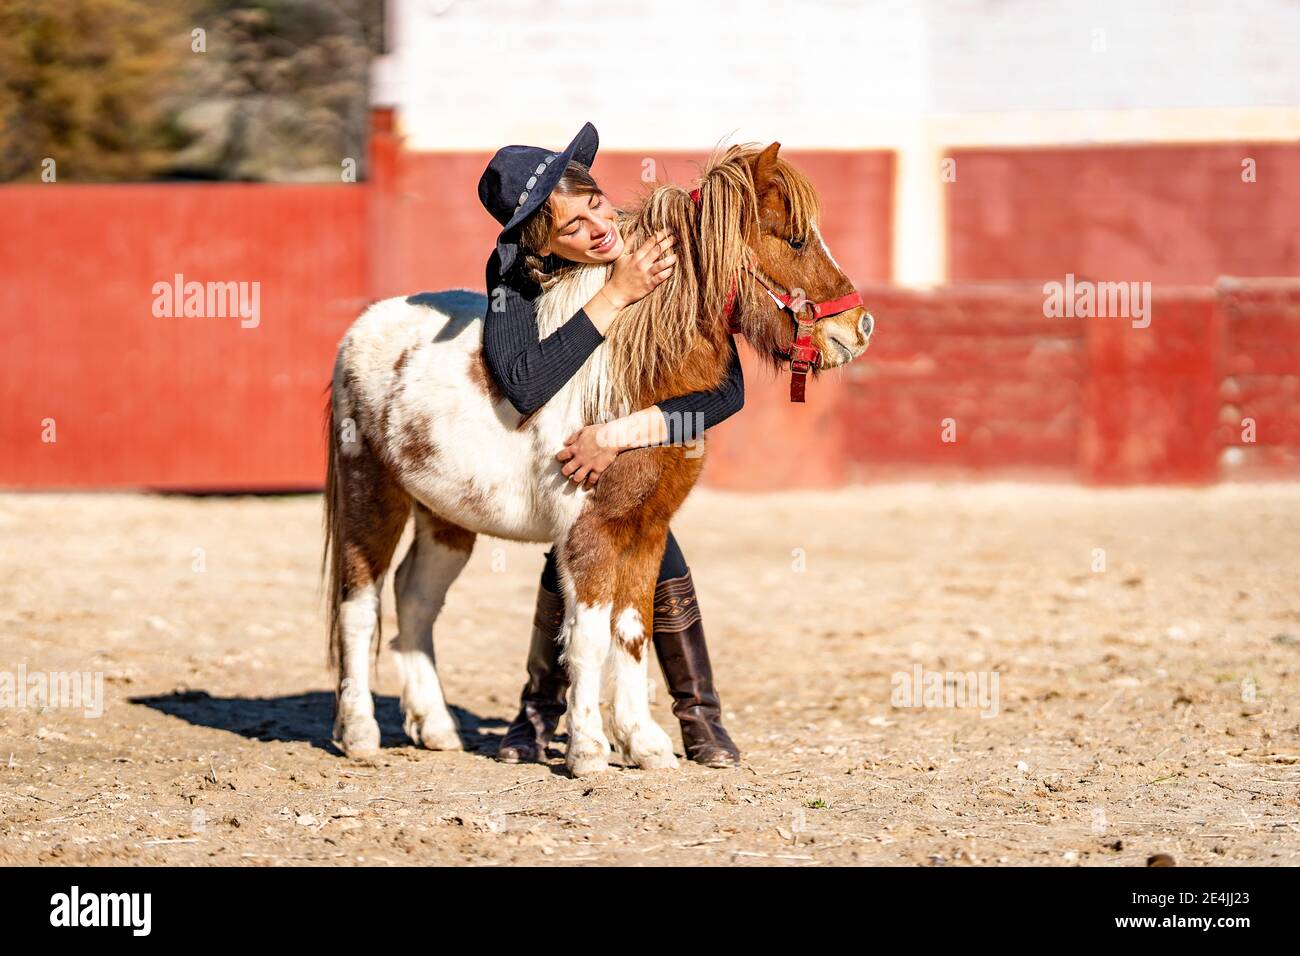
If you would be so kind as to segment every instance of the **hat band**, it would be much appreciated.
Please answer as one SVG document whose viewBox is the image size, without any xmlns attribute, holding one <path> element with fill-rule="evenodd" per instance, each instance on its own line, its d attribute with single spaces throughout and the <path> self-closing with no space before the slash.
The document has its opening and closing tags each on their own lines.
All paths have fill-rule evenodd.
<svg viewBox="0 0 1300 956">
<path fill-rule="evenodd" d="M 521 192 L 516 206 L 513 211 L 511 218 L 516 215 L 526 202 L 531 191 L 536 184 L 539 175 L 545 172 L 547 168 L 557 158 L 557 154 L 549 154 L 543 163 L 539 163 L 535 170 L 534 174 L 528 181 L 525 189 Z"/>
</svg>

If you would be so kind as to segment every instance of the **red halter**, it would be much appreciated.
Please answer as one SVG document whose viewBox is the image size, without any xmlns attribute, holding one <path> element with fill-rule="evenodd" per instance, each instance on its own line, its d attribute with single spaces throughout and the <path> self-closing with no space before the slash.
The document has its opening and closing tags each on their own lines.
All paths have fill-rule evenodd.
<svg viewBox="0 0 1300 956">
<path fill-rule="evenodd" d="M 811 343 L 816 321 L 863 306 L 860 294 L 856 291 L 832 300 L 814 303 L 800 296 L 794 296 L 781 290 L 754 266 L 752 256 L 745 268 L 784 310 L 789 312 L 795 324 L 795 333 L 790 349 L 783 354 L 789 359 L 791 376 L 790 401 L 797 403 L 805 403 L 807 375 L 822 362 L 822 351 Z M 724 303 L 724 317 L 728 322 L 728 330 L 733 335 L 742 331 L 734 320 L 735 304 L 738 289 L 734 282 Z M 702 201 L 699 187 L 690 191 L 691 200 L 698 206 Z M 801 314 L 806 307 L 811 311 L 811 318 L 802 318 Z"/>
</svg>

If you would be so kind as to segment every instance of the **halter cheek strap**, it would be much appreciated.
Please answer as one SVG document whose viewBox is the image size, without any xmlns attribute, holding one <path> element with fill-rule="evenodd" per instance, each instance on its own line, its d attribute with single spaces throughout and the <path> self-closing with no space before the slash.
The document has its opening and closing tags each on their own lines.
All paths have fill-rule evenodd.
<svg viewBox="0 0 1300 956">
<path fill-rule="evenodd" d="M 855 291 L 835 299 L 815 303 L 786 293 L 754 267 L 752 260 L 746 264 L 746 271 L 760 283 L 781 309 L 789 313 L 795 324 L 794 336 L 790 347 L 783 355 L 789 359 L 791 376 L 790 401 L 797 403 L 805 403 L 807 377 L 822 361 L 822 352 L 812 342 L 816 322 L 863 305 L 860 294 Z M 735 314 L 738 286 L 734 282 L 724 302 L 724 317 L 727 321 L 729 332 L 734 335 L 742 332 Z M 691 200 L 698 206 L 701 202 L 701 192 L 698 187 L 690 191 Z M 811 311 L 811 318 L 803 317 L 806 309 Z"/>
</svg>

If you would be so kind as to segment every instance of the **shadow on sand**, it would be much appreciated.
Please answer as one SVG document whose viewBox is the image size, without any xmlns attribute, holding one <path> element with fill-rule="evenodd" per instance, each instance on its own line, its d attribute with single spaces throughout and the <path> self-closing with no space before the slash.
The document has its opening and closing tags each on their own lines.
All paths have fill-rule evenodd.
<svg viewBox="0 0 1300 956">
<path fill-rule="evenodd" d="M 334 693 L 327 690 L 273 697 L 216 697 L 203 690 L 188 690 L 161 695 L 133 697 L 131 701 L 195 725 L 226 731 L 258 741 L 303 742 L 333 753 L 339 753 L 331 741 L 334 709 Z M 499 718 L 484 718 L 470 711 L 452 706 L 451 710 L 458 723 L 462 743 L 466 751 L 491 755 L 497 752 L 500 734 L 484 732 L 490 728 L 504 728 L 507 722 Z M 383 747 L 413 746 L 404 731 L 399 699 L 393 696 L 375 695 L 375 709 Z"/>
</svg>

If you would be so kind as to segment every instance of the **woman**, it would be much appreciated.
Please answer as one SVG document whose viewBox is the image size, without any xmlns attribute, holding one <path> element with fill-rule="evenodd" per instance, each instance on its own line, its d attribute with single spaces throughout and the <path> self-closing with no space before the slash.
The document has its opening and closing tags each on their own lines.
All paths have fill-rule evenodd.
<svg viewBox="0 0 1300 956">
<path fill-rule="evenodd" d="M 484 355 L 490 371 L 514 407 L 526 416 L 547 403 L 583 365 L 623 309 L 649 294 L 671 275 L 676 259 L 670 250 L 675 238 L 663 231 L 636 250 L 625 249 L 616 211 L 588 172 L 598 148 L 597 130 L 588 122 L 564 151 L 556 153 L 530 146 L 506 146 L 494 154 L 477 187 L 483 205 L 503 227 L 486 269 L 490 303 L 484 329 Z M 723 726 L 695 591 L 683 554 L 670 531 L 659 572 L 654 604 L 653 641 L 681 728 L 686 757 L 709 767 L 736 766 L 740 753 Z M 716 391 L 683 395 L 619 419 L 611 430 L 591 424 L 570 437 L 557 456 L 571 480 L 593 485 L 619 452 L 631 447 L 680 442 L 696 437 L 689 426 L 699 421 L 706 429 L 735 413 L 743 405 L 743 377 L 734 347 L 728 374 Z M 558 636 L 564 613 L 553 548 L 543 569 L 520 711 L 504 737 L 498 756 L 507 762 L 540 761 L 566 705 L 567 678 L 559 662 Z M 546 285 L 571 264 L 614 264 L 602 289 L 555 332 L 540 341 L 533 303 Z M 630 444 L 608 446 L 612 436 Z"/>
</svg>

